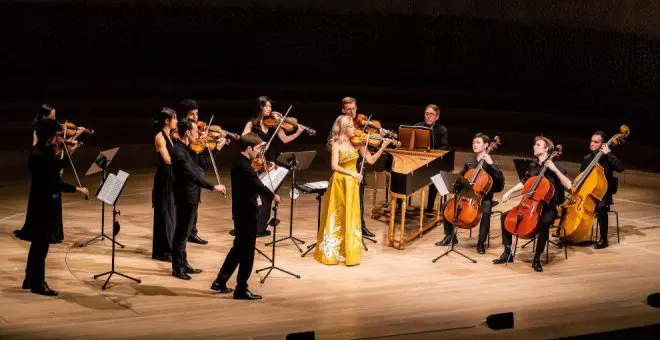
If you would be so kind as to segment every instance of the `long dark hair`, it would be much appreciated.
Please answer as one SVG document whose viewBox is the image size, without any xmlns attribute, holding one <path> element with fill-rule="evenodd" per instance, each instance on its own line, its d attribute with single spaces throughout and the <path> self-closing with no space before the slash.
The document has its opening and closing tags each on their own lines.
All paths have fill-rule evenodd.
<svg viewBox="0 0 660 340">
<path fill-rule="evenodd" d="M 255 110 L 254 115 L 251 120 L 254 130 L 258 127 L 260 128 L 260 124 L 263 119 L 263 117 L 262 112 L 267 103 L 271 103 L 272 105 L 272 101 L 269 97 L 265 96 L 260 96 L 257 100 L 257 105 L 255 106 Z"/>
<path fill-rule="evenodd" d="M 168 107 L 163 107 L 157 115 L 155 119 L 153 120 L 154 128 L 157 130 L 161 130 L 168 119 L 172 119 L 176 118 L 176 111 Z"/>
<path fill-rule="evenodd" d="M 50 114 L 55 108 L 52 106 L 48 104 L 42 104 L 34 118 L 35 123 L 40 120 L 41 120 L 50 115 Z"/>
</svg>

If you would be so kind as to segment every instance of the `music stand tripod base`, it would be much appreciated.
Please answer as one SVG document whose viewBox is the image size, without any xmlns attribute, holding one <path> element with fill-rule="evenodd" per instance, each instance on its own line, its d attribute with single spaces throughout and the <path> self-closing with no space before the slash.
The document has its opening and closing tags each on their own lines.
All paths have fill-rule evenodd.
<svg viewBox="0 0 660 340">
<path fill-rule="evenodd" d="M 454 252 L 460 255 L 474 263 L 477 263 L 477 261 L 471 258 L 459 251 L 454 249 L 454 245 L 455 245 L 454 239 L 456 239 L 457 231 L 454 227 L 453 238 L 450 242 L 450 244 L 449 249 L 442 254 L 436 258 L 431 261 L 434 263 L 441 258 L 447 255 L 451 252 Z"/>
<path fill-rule="evenodd" d="M 269 276 L 274 268 L 275 269 L 300 279 L 301 276 L 288 271 L 276 266 L 275 261 L 276 257 L 275 246 L 276 240 L 275 242 L 277 226 L 273 226 L 273 241 L 269 243 L 272 248 L 272 252 L 270 260 L 271 264 L 270 266 L 259 269 L 256 270 L 256 273 L 266 270 L 268 270 L 265 276 L 260 281 L 261 284 L 263 284 Z M 274 213 L 274 218 L 277 219 L 277 203 L 273 209 Z"/>
<path fill-rule="evenodd" d="M 122 248 L 125 248 L 125 246 L 119 242 L 108 236 L 103 233 L 102 233 L 98 235 L 86 241 L 85 241 L 79 245 L 80 248 L 84 247 L 92 243 L 100 240 L 104 240 L 105 237 L 109 240 L 110 240 Z"/>
<path fill-rule="evenodd" d="M 116 271 L 115 270 L 115 244 L 118 242 L 115 242 L 114 237 L 114 232 L 112 240 L 113 241 L 112 248 L 112 259 L 111 270 L 101 274 L 94 275 L 93 278 L 96 279 L 103 276 L 108 275 L 107 279 L 102 287 L 102 291 L 108 288 L 108 285 L 113 274 L 116 274 L 123 277 L 134 281 L 137 283 L 141 283 L 141 280 L 129 276 Z M 113 206 L 113 226 L 116 222 L 116 216 L 120 214 Z"/>
</svg>

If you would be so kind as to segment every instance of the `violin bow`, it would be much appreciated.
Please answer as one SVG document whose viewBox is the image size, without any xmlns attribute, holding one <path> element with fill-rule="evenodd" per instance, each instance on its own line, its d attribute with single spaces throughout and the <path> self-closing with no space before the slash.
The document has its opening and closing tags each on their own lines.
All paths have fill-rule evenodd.
<svg viewBox="0 0 660 340">
<path fill-rule="evenodd" d="M 364 164 L 365 162 L 367 150 L 367 146 L 369 142 L 370 136 L 370 131 L 367 135 L 367 137 L 366 142 L 364 146 L 361 146 L 361 148 L 364 148 L 363 151 L 365 154 L 362 158 L 360 169 L 360 175 L 363 175 Z"/>
<path fill-rule="evenodd" d="M 271 184 L 271 186 L 274 190 L 274 186 L 270 172 L 270 171 L 267 166 L 267 162 L 265 158 L 265 153 L 268 149 L 275 136 L 277 136 L 278 133 L 285 119 L 288 115 L 292 109 L 292 105 L 290 105 L 288 109 L 284 115 L 280 120 L 280 121 L 275 131 L 260 154 L 265 165 L 267 170 L 266 173 Z"/>
<path fill-rule="evenodd" d="M 218 170 L 217 169 L 214 159 L 213 154 L 207 142 L 206 144 L 206 148 L 209 154 L 210 159 L 212 164 L 218 185 L 220 185 L 221 184 Z M 207 126 L 205 133 L 208 133 L 209 130 L 213 119 L 214 119 L 214 115 L 212 115 Z M 223 197 L 226 198 L 226 193 L 223 193 Z"/>
<path fill-rule="evenodd" d="M 82 185 L 78 175 L 75 167 L 72 161 L 71 156 L 67 148 L 66 143 L 65 144 L 66 139 L 64 138 L 62 141 L 62 145 L 67 155 L 67 157 L 74 173 L 76 179 L 79 187 L 82 187 Z M 85 196 L 85 199 L 89 201 L 89 196 Z M 64 131 L 65 135 L 63 136 L 66 136 L 66 130 Z M 64 153 L 62 153 L 62 158 L 64 155 Z M 65 128 L 66 126 L 66 121 L 65 123 Z"/>
</svg>

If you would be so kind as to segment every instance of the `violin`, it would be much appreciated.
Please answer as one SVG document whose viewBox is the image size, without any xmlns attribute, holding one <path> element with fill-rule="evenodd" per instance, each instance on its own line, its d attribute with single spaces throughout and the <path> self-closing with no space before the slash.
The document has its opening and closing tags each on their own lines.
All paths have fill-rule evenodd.
<svg viewBox="0 0 660 340">
<path fill-rule="evenodd" d="M 383 137 L 379 134 L 375 133 L 376 134 L 370 134 L 366 133 L 361 130 L 354 130 L 354 134 L 350 139 L 351 144 L 356 147 L 365 145 L 368 143 L 369 146 L 377 147 L 381 145 L 384 140 L 389 140 L 391 145 L 393 145 L 396 147 L 400 147 L 401 143 L 400 141 L 388 139 Z M 367 135 L 369 139 L 367 142 Z"/>
<path fill-rule="evenodd" d="M 89 135 L 93 135 L 95 133 L 94 130 L 89 129 L 81 126 L 80 127 L 75 125 L 74 123 L 69 121 L 65 121 L 64 123 L 60 123 L 60 126 L 61 130 L 57 133 L 64 136 L 68 138 L 72 137 L 77 136 L 79 128 L 84 133 Z"/>
<path fill-rule="evenodd" d="M 529 239 L 535 234 L 537 225 L 543 209 L 544 204 L 547 204 L 553 197 L 555 190 L 554 186 L 543 176 L 547 168 L 547 162 L 561 155 L 562 151 L 562 145 L 557 145 L 554 152 L 544 161 L 543 166 L 539 174 L 528 179 L 525 183 L 521 192 L 522 198 L 519 204 L 509 211 L 506 216 L 504 222 L 505 229 L 512 234 L 524 239 Z"/>
<path fill-rule="evenodd" d="M 599 160 L 603 156 L 603 152 L 599 151 L 584 171 L 577 176 L 573 183 L 570 195 L 561 207 L 563 211 L 562 215 L 561 224 L 564 228 L 565 232 L 565 238 L 576 243 L 586 241 L 590 238 L 590 234 L 595 217 L 595 207 L 598 202 L 601 201 L 607 192 L 608 186 L 607 179 L 605 175 L 603 167 L 599 164 Z M 620 133 L 613 136 L 606 144 L 609 146 L 624 143 L 630 132 L 629 127 L 623 124 L 620 128 Z"/>
<path fill-rule="evenodd" d="M 180 138 L 179 134 L 177 129 L 171 129 L 170 132 L 170 137 L 172 140 L 173 141 L 179 140 Z"/>
<path fill-rule="evenodd" d="M 381 129 L 385 132 L 386 136 L 392 139 L 397 139 L 398 135 L 391 130 L 383 129 L 380 122 L 376 120 L 368 120 L 367 116 L 363 114 L 358 114 L 354 120 L 355 127 L 364 128 L 368 132 L 376 134 L 380 134 Z"/>
<path fill-rule="evenodd" d="M 69 140 L 59 135 L 56 135 L 55 138 L 54 151 L 56 156 L 62 156 L 65 151 L 63 147 L 66 147 L 66 151 L 69 155 L 79 147 L 82 146 L 82 142 L 74 140 Z"/>
<path fill-rule="evenodd" d="M 281 129 L 288 133 L 294 132 L 301 128 L 311 136 L 314 136 L 316 132 L 312 129 L 299 123 L 296 118 L 290 117 L 286 117 L 282 123 Z M 275 128 L 279 125 L 282 120 L 282 115 L 278 112 L 273 112 L 268 116 L 263 118 L 263 124 L 268 128 Z"/>
<path fill-rule="evenodd" d="M 455 197 L 451 198 L 447 203 L 444 210 L 443 215 L 447 221 L 451 221 L 454 226 L 465 229 L 470 229 L 476 226 L 480 221 L 482 213 L 482 207 L 481 203 L 484 196 L 486 196 L 491 189 L 493 184 L 493 178 L 486 173 L 483 168 L 485 160 L 482 158 L 475 169 L 471 169 L 466 172 L 464 176 L 472 186 L 472 188 L 476 195 L 475 199 L 472 198 L 460 197 L 457 203 Z M 486 154 L 489 154 L 497 148 L 501 143 L 500 139 L 497 135 L 486 149 Z M 454 211 L 457 211 L 457 216 L 454 216 Z"/>
<path fill-rule="evenodd" d="M 214 125 L 208 126 L 204 121 L 198 121 L 197 123 L 199 131 L 200 130 L 207 134 L 214 139 L 225 138 L 233 140 L 240 140 L 240 134 L 232 133 L 222 129 L 219 125 Z"/>
</svg>

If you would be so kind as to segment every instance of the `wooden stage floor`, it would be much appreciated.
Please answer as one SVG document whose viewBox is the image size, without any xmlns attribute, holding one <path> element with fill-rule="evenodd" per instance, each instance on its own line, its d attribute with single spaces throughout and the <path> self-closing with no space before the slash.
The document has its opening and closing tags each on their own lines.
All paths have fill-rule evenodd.
<svg viewBox="0 0 660 340">
<path fill-rule="evenodd" d="M 491 246 L 483 256 L 475 252 L 476 238 L 461 230 L 459 248 L 479 260 L 475 265 L 454 254 L 435 263 L 430 261 L 446 249 L 433 244 L 443 236 L 440 228 L 434 229 L 402 250 L 387 247 L 384 222 L 367 219 L 368 227 L 377 234 L 378 245 L 369 243 L 360 265 L 353 267 L 320 265 L 311 257 L 303 257 L 289 241 L 277 246 L 277 265 L 302 276 L 299 280 L 275 270 L 263 285 L 259 284 L 259 275 L 253 274 L 250 280 L 250 290 L 265 297 L 261 302 L 235 301 L 228 295 L 213 294 L 209 288 L 231 244 L 230 200 L 205 191 L 198 224 L 201 236 L 211 242 L 205 246 L 188 243 L 189 260 L 194 266 L 205 270 L 188 282 L 172 278 L 170 263 L 151 260 L 152 225 L 151 194 L 153 172 L 133 172 L 118 207 L 121 211 L 121 229 L 119 240 L 127 246 L 117 251 L 117 271 L 142 279 L 141 285 L 113 275 L 111 289 L 101 292 L 102 279 L 94 280 L 92 275 L 104 272 L 110 268 L 111 242 L 105 240 L 80 249 L 77 244 L 100 232 L 100 206 L 98 201 L 83 201 L 72 195 L 66 196 L 64 205 L 65 243 L 51 246 L 47 264 L 47 282 L 61 294 L 57 299 L 36 295 L 20 289 L 29 243 L 14 238 L 12 231 L 23 224 L 29 182 L 17 181 L 1 185 L 0 232 L 0 338 L 155 338 L 283 339 L 287 333 L 314 330 L 318 339 L 378 338 L 382 339 L 491 338 L 556 338 L 660 323 L 660 310 L 647 306 L 646 297 L 660 289 L 660 189 L 622 184 L 615 198 L 616 208 L 620 213 L 621 243 L 616 243 L 616 227 L 610 227 L 610 247 L 601 251 L 586 247 L 571 247 L 565 260 L 561 249 L 550 246 L 550 262 L 543 273 L 534 273 L 531 267 L 532 249 L 521 250 L 518 260 L 507 267 L 490 263 L 502 250 L 498 220 L 492 223 Z M 317 202 L 314 195 L 301 195 L 295 206 L 294 236 L 313 243 L 316 234 Z M 482 324 L 487 315 L 509 311 L 515 313 L 515 329 L 494 331 Z M 289 231 L 288 181 L 283 190 L 278 237 Z M 307 175 L 306 180 L 327 180 L 327 171 Z M 515 183 L 513 170 L 506 168 L 508 188 Z M 269 265 L 263 257 L 256 255 L 255 269 Z M 258 239 L 258 248 L 269 251 L 263 244 L 271 239 Z M 86 185 L 95 189 L 95 180 L 86 178 Z M 365 211 L 371 211 L 371 199 L 366 202 Z M 111 214 L 107 213 L 106 225 L 110 225 Z M 512 203 L 495 208 L 505 210 Z"/>
</svg>

